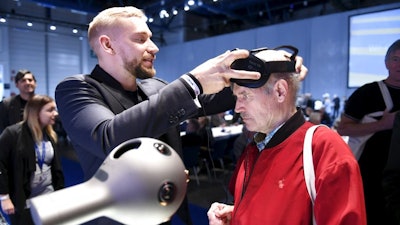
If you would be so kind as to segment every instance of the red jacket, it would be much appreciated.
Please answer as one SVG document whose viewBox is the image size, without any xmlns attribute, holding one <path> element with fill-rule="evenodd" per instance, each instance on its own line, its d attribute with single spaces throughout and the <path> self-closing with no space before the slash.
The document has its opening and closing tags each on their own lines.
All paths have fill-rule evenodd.
<svg viewBox="0 0 400 225">
<path fill-rule="evenodd" d="M 305 132 L 313 124 L 306 122 L 289 136 L 284 138 L 277 133 L 285 131 L 279 131 L 274 135 L 283 138 L 271 147 L 267 146 L 260 154 L 255 144 L 250 144 L 242 155 L 230 184 L 230 190 L 234 194 L 235 206 L 232 216 L 231 225 L 312 225 L 312 204 L 306 188 L 303 169 L 303 158 L 302 149 Z M 312 143 L 314 165 L 316 176 L 315 184 L 317 195 L 314 209 L 317 225 L 366 225 L 366 219 L 362 181 L 357 162 L 347 145 L 337 133 L 325 127 L 320 127 L 315 131 Z M 248 181 L 246 186 L 243 181 L 245 176 Z"/>
</svg>

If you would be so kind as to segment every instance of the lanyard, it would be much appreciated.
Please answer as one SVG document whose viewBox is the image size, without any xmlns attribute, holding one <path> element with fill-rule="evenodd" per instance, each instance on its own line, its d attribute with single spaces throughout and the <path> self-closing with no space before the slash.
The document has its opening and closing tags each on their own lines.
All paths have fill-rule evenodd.
<svg viewBox="0 0 400 225">
<path fill-rule="evenodd" d="M 46 155 L 45 142 L 46 141 L 42 141 L 42 154 L 40 154 L 40 149 L 39 149 L 37 144 L 35 142 L 35 149 L 37 157 L 37 161 L 40 169 L 42 170 L 43 165 L 45 160 Z"/>
</svg>

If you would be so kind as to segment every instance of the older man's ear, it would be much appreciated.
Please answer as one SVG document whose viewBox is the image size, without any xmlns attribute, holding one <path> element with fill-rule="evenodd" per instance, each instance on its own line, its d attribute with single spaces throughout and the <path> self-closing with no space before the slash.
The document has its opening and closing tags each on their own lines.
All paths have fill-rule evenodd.
<svg viewBox="0 0 400 225">
<path fill-rule="evenodd" d="M 285 101 L 286 98 L 288 93 L 288 85 L 287 81 L 283 79 L 279 79 L 275 84 L 274 86 L 274 90 L 276 94 L 278 101 L 281 102 Z"/>
</svg>

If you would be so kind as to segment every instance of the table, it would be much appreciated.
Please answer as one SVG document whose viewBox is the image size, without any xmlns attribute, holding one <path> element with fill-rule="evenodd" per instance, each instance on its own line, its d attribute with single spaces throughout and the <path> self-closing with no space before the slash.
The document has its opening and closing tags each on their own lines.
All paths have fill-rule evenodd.
<svg viewBox="0 0 400 225">
<path fill-rule="evenodd" d="M 235 136 L 239 136 L 242 132 L 243 126 L 243 124 L 239 124 L 239 125 L 226 126 L 222 127 L 214 127 L 210 130 L 212 130 L 212 134 L 215 140 L 219 140 L 228 139 Z"/>
</svg>

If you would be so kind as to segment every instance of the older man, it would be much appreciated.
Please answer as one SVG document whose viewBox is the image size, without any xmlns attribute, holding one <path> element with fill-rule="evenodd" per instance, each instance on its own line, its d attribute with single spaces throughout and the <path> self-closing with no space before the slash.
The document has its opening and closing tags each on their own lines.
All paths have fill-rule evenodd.
<svg viewBox="0 0 400 225">
<path fill-rule="evenodd" d="M 299 87 L 299 80 L 294 70 L 286 61 L 292 61 L 294 57 L 289 59 L 280 51 L 270 50 L 252 51 L 253 57 L 248 63 L 259 65 L 265 65 L 264 72 L 261 68 L 262 77 L 257 81 L 244 82 L 237 79 L 233 85 L 233 93 L 237 98 L 235 111 L 240 114 L 248 130 L 257 132 L 254 137 L 254 141 L 247 146 L 238 163 L 229 186 L 230 190 L 234 197 L 234 206 L 220 203 L 213 203 L 208 212 L 210 225 L 241 225 L 245 224 L 258 225 L 272 224 L 277 225 L 311 225 L 314 213 L 317 224 L 331 225 L 366 225 L 365 205 L 363 199 L 363 190 L 361 177 L 357 162 L 346 144 L 338 134 L 326 127 L 321 127 L 316 130 L 312 141 L 313 159 L 315 171 L 315 178 L 316 198 L 313 205 L 306 188 L 303 167 L 303 143 L 306 131 L 314 124 L 306 122 L 301 110 L 296 107 L 296 98 Z M 242 62 L 240 67 L 245 67 L 246 62 Z"/>
</svg>

